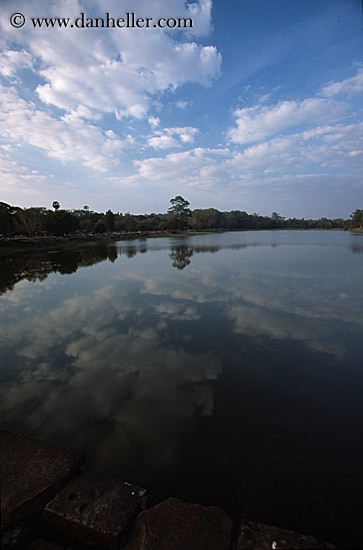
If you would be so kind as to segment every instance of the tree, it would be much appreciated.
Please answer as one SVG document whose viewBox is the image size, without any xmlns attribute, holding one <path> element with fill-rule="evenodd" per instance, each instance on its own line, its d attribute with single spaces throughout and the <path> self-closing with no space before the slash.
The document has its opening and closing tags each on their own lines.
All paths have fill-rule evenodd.
<svg viewBox="0 0 363 550">
<path fill-rule="evenodd" d="M 251 218 L 245 211 L 233 210 L 229 212 L 224 212 L 225 226 L 229 229 L 247 229 L 251 227 Z"/>
<path fill-rule="evenodd" d="M 128 212 L 127 212 L 124 217 L 124 219 L 123 221 L 125 230 L 131 232 L 136 230 L 136 227 L 137 223 L 135 217 Z"/>
<path fill-rule="evenodd" d="M 223 226 L 225 222 L 223 214 L 219 211 L 213 208 L 207 209 L 197 209 L 193 211 L 192 219 L 191 224 L 194 229 L 214 229 L 219 228 Z"/>
<path fill-rule="evenodd" d="M 110 232 L 114 231 L 115 223 L 115 214 L 110 210 L 108 210 L 105 215 L 105 222 L 107 229 L 108 232 Z"/>
<path fill-rule="evenodd" d="M 42 220 L 44 213 L 44 208 L 34 207 L 18 211 L 16 217 L 16 222 L 18 226 L 21 231 L 25 231 L 28 235 L 28 237 L 33 237 L 37 230 L 41 229 Z"/>
<path fill-rule="evenodd" d="M 363 228 L 363 210 L 357 209 L 351 216 L 350 224 L 350 228 Z"/>
<path fill-rule="evenodd" d="M 10 233 L 14 231 L 15 227 L 15 223 L 16 215 L 20 208 L 11 206 L 4 202 L 0 202 L 0 233 Z"/>
<path fill-rule="evenodd" d="M 48 211 L 46 215 L 46 228 L 48 232 L 57 235 L 62 235 L 67 234 L 76 230 L 79 226 L 79 220 L 76 215 L 71 212 L 64 210 L 57 210 L 54 212 Z"/>
<path fill-rule="evenodd" d="M 105 224 L 103 220 L 102 221 L 101 219 L 97 221 L 94 228 L 95 233 L 105 233 L 107 230 L 106 224 Z"/>
<path fill-rule="evenodd" d="M 179 230 L 181 230 L 188 226 L 188 217 L 191 215 L 191 211 L 188 207 L 190 203 L 181 196 L 176 196 L 175 198 L 170 200 L 171 205 L 168 210 L 168 213 L 171 215 L 170 226 Z"/>
<path fill-rule="evenodd" d="M 60 207 L 60 203 L 58 201 L 54 201 L 52 204 L 52 205 L 56 212 Z"/>
<path fill-rule="evenodd" d="M 275 212 L 273 212 L 271 216 L 272 224 L 271 224 L 273 228 L 277 228 L 285 226 L 284 225 L 284 217 L 282 217 L 279 213 Z"/>
</svg>

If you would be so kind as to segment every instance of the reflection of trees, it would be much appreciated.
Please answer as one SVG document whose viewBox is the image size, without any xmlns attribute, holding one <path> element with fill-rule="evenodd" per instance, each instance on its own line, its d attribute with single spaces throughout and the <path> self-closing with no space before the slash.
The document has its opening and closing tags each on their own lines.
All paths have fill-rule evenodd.
<svg viewBox="0 0 363 550">
<path fill-rule="evenodd" d="M 172 247 L 171 252 L 169 256 L 173 261 L 172 266 L 180 270 L 184 269 L 188 265 L 191 263 L 191 259 L 190 259 L 193 254 L 193 248 L 186 245 L 180 245 L 178 246 Z"/>
<path fill-rule="evenodd" d="M 24 279 L 34 282 L 46 279 L 48 275 L 55 272 L 63 274 L 70 274 L 75 272 L 81 267 L 90 266 L 108 259 L 113 262 L 117 259 L 117 251 L 115 248 L 102 245 L 97 245 L 74 250 L 70 249 L 47 251 L 49 252 L 18 254 L 1 259 L 0 264 L 0 293 L 4 293 L 8 290 L 12 290 L 15 284 Z"/>
<path fill-rule="evenodd" d="M 125 253 L 128 258 L 132 258 L 136 255 L 138 251 L 135 246 L 127 246 L 125 252 Z"/>
<path fill-rule="evenodd" d="M 143 240 L 139 243 L 129 243 L 125 244 L 121 243 L 118 243 L 118 246 L 114 248 L 118 255 L 125 255 L 126 257 L 131 259 L 139 253 L 143 254 L 147 252 L 148 250 L 148 246 L 146 240 Z"/>
<path fill-rule="evenodd" d="M 194 246 L 193 249 L 194 253 L 213 253 L 217 252 L 223 248 L 219 246 L 207 246 L 203 245 L 205 246 Z"/>
<path fill-rule="evenodd" d="M 118 256 L 117 251 L 117 249 L 113 247 L 109 247 L 107 251 L 108 260 L 112 263 L 114 263 L 116 260 Z"/>
<path fill-rule="evenodd" d="M 225 246 L 217 245 L 209 245 L 193 244 L 188 238 L 184 239 L 180 238 L 181 244 L 171 244 L 169 257 L 173 260 L 172 266 L 181 270 L 191 263 L 191 257 L 193 254 L 214 253 L 224 249 L 228 249 L 237 250 L 244 249 L 250 246 L 260 246 L 257 244 L 234 244 Z M 128 258 L 132 258 L 138 254 L 143 254 L 149 251 L 157 251 L 164 250 L 163 245 L 155 245 L 155 240 L 150 246 L 150 241 L 144 240 L 139 242 L 127 243 L 118 242 L 116 248 L 118 255 L 124 255 Z"/>
<path fill-rule="evenodd" d="M 152 248 L 150 241 L 142 240 L 139 243 L 119 243 L 115 246 L 109 246 L 101 244 L 74 249 L 70 248 L 40 252 L 17 253 L 0 259 L 0 294 L 12 289 L 16 283 L 24 279 L 31 281 L 43 281 L 50 273 L 57 272 L 63 274 L 70 274 L 76 272 L 78 268 L 89 266 L 107 260 L 115 262 L 118 257 L 123 255 L 130 259 L 139 253 L 144 254 L 149 251 L 163 250 L 163 246 Z M 171 245 L 169 257 L 172 261 L 172 266 L 181 270 L 190 264 L 193 254 L 208 253 L 215 253 L 223 249 L 241 250 L 249 247 L 264 246 L 257 243 L 247 244 L 233 244 L 228 246 L 191 244 L 189 239 L 183 239 L 182 243 Z M 363 253 L 363 245 L 355 244 L 350 247 L 353 253 Z M 278 246 L 274 244 L 270 246 Z"/>
<path fill-rule="evenodd" d="M 354 255 L 355 254 L 363 253 L 363 244 L 355 244 L 357 243 L 353 244 L 350 247 Z"/>
</svg>

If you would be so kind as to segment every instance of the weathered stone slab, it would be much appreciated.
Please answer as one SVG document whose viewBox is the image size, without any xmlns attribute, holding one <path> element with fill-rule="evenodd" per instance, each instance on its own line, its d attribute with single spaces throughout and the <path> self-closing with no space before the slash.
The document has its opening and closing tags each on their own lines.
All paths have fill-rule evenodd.
<svg viewBox="0 0 363 550">
<path fill-rule="evenodd" d="M 230 548 L 232 529 L 232 522 L 223 509 L 216 507 L 206 507 L 195 504 L 189 504 L 174 498 L 169 499 L 139 514 L 129 538 L 123 550 L 226 550 Z"/>
<path fill-rule="evenodd" d="M 296 532 L 246 520 L 243 520 L 238 536 L 237 550 L 274 550 L 287 549 L 291 550 L 310 549 L 334 549 L 336 547 L 328 543 L 320 541 L 310 536 L 300 534 Z"/>
<path fill-rule="evenodd" d="M 71 478 L 81 472 L 81 468 L 84 464 L 84 455 L 80 453 L 13 433 L 1 431 L 0 436 L 1 482 L 2 487 L 1 494 L 1 523 L 2 533 L 30 521 L 40 516 L 44 507 Z"/>
<path fill-rule="evenodd" d="M 87 473 L 70 481 L 46 507 L 43 516 L 48 525 L 74 540 L 87 544 L 116 549 L 125 536 L 130 522 L 140 510 L 145 490 L 120 481 L 110 477 L 97 475 L 93 473 Z"/>
</svg>

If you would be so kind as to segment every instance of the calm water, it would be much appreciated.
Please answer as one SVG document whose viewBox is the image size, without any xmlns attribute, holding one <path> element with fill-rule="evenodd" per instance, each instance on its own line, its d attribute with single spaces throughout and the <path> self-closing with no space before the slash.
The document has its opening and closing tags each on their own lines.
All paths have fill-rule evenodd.
<svg viewBox="0 0 363 550">
<path fill-rule="evenodd" d="M 344 544 L 362 543 L 363 477 L 363 236 L 342 232 L 306 231 L 259 231 L 189 237 L 125 241 L 103 247 L 20 256 L 2 262 L 0 283 L 1 409 L 2 427 L 86 451 L 91 467 L 148 488 L 157 500 L 172 495 L 195 502 L 223 505 L 232 515 L 244 513 L 247 517 L 312 534 Z"/>
</svg>

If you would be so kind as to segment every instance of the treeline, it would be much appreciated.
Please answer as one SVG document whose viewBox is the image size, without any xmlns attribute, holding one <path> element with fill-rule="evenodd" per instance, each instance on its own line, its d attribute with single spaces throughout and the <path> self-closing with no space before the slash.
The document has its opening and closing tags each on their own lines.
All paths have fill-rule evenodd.
<svg viewBox="0 0 363 550">
<path fill-rule="evenodd" d="M 108 211 L 104 213 L 93 212 L 86 205 L 83 209 L 73 210 L 67 210 L 61 209 L 59 203 L 55 201 L 52 210 L 41 207 L 34 207 L 23 209 L 0 201 L 0 235 L 5 236 L 25 235 L 29 237 L 46 234 L 51 235 L 65 235 L 77 233 L 88 234 L 107 234 L 127 232 L 144 232 L 188 230 L 228 230 L 261 229 L 344 229 L 363 228 L 363 210 L 357 210 L 351 215 L 350 220 L 321 218 L 317 220 L 312 219 L 284 218 L 275 212 L 270 216 L 262 216 L 258 214 L 249 214 L 244 211 L 235 210 L 227 212 L 222 212 L 214 208 L 190 210 L 186 207 L 190 204 L 180 196 L 170 200 L 172 204 L 167 213 L 161 214 L 154 213 L 141 215 Z"/>
</svg>

